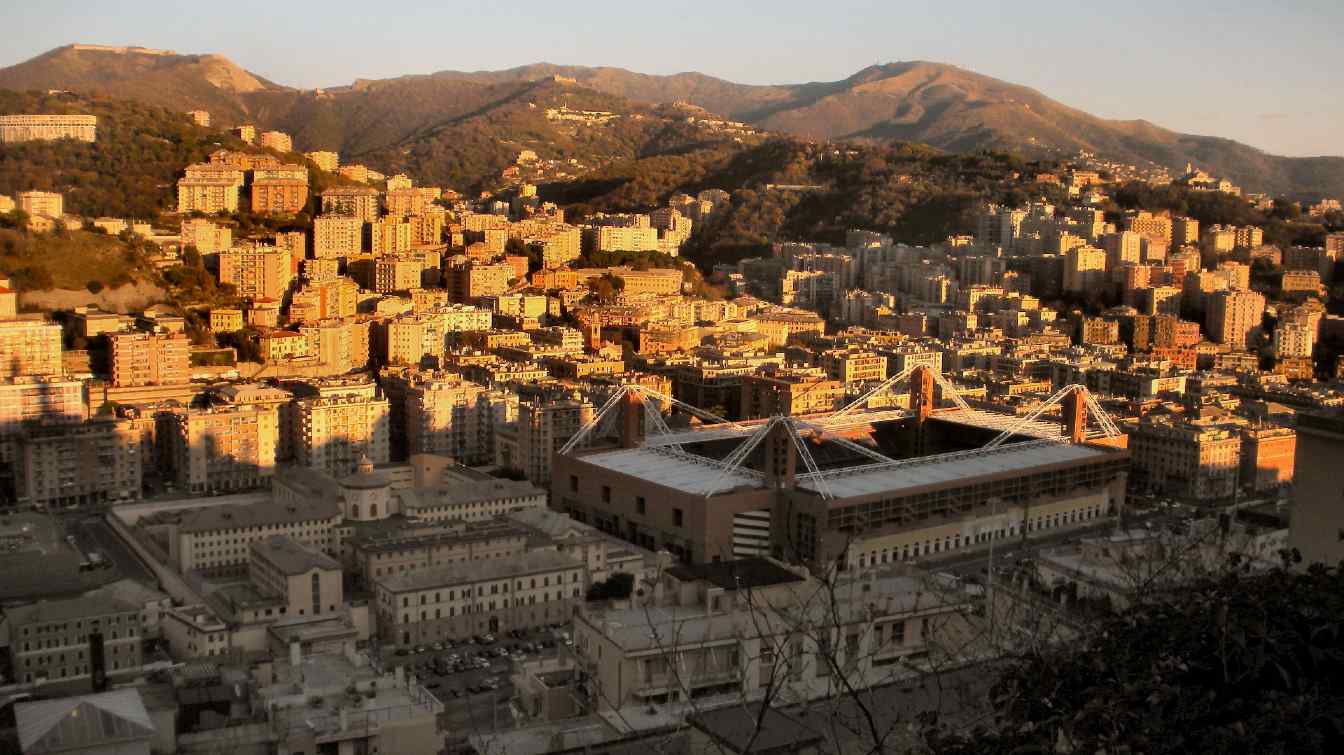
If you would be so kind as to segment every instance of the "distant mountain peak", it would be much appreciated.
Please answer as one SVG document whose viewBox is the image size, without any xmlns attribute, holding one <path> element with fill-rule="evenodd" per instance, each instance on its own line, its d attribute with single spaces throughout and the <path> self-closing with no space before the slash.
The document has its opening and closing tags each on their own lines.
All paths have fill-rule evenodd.
<svg viewBox="0 0 1344 755">
<path fill-rule="evenodd" d="M 124 98 L 177 109 L 207 108 L 220 124 L 248 122 L 293 132 L 298 140 L 354 152 L 399 141 L 471 112 L 462 107 L 487 108 L 517 100 L 523 86 L 532 88 L 529 96 L 564 101 L 560 94 L 601 102 L 593 92 L 647 105 L 689 104 L 767 130 L 811 138 L 917 142 L 954 152 L 1009 148 L 1051 157 L 1066 157 L 1082 151 L 1138 165 L 1157 164 L 1177 171 L 1190 160 L 1250 190 L 1307 196 L 1344 196 L 1344 158 L 1281 158 L 1226 139 L 1175 133 L 1143 120 L 1107 120 L 1064 105 L 1032 89 L 949 64 L 922 60 L 877 62 L 841 80 L 774 85 L 744 85 L 698 73 L 650 75 L 612 67 L 590 67 L 538 62 L 498 71 L 447 71 L 377 80 L 358 80 L 344 87 L 325 87 L 322 98 L 269 82 L 219 55 L 181 55 L 171 50 L 82 44 L 65 46 L 0 71 L 0 88 L 31 90 L 62 89 Z"/>
</svg>

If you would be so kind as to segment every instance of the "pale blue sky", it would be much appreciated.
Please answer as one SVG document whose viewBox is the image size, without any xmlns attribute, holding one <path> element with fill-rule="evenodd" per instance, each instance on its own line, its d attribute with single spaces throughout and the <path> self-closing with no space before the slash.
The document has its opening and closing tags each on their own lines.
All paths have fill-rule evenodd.
<svg viewBox="0 0 1344 755">
<path fill-rule="evenodd" d="M 721 2 L 487 2 L 238 0 L 190 5 L 147 0 L 47 1 L 0 9 L 6 39 L 0 66 L 19 62 L 57 46 L 75 41 L 171 48 L 184 53 L 216 52 L 277 83 L 308 87 L 448 69 L 498 69 L 534 62 L 617 66 L 648 73 L 700 72 L 744 83 L 784 83 L 840 79 L 871 63 L 919 59 L 950 63 L 1038 89 L 1051 98 L 1106 118 L 1144 118 L 1175 130 L 1229 137 L 1284 155 L 1344 154 L 1344 93 L 1339 36 L 1344 27 L 1344 4 L 1336 0 L 1291 0 L 1270 4 L 1133 0 L 1089 9 L 1086 2 L 945 2 L 748 0 Z"/>
</svg>

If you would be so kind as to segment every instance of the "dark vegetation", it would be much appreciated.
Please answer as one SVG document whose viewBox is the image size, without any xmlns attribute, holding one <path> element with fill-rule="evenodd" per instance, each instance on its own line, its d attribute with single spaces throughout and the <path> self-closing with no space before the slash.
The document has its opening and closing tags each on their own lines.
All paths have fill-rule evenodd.
<svg viewBox="0 0 1344 755">
<path fill-rule="evenodd" d="M 215 148 L 241 146 L 229 136 L 196 126 L 180 113 L 125 100 L 85 96 L 24 93 L 0 90 L 0 113 L 82 113 L 98 116 L 97 142 L 90 144 L 76 141 L 34 142 L 0 145 L 0 194 L 14 195 L 18 191 L 36 189 L 62 192 L 67 212 L 90 217 L 105 216 L 151 220 L 175 203 L 174 184 L 186 164 L 204 160 Z"/>
<path fill-rule="evenodd" d="M 1336 753 L 1344 744 L 1344 571 L 1317 565 L 1305 574 L 1282 570 L 1259 576 L 1236 572 L 1192 586 L 1114 618 L 1083 645 L 1055 648 L 1020 658 L 998 683 L 991 699 L 997 721 L 971 734 L 935 732 L 931 750 L 954 755 L 977 753 Z"/>
<path fill-rule="evenodd" d="M 1153 186 L 1142 183 L 1131 183 L 1119 188 L 1108 206 L 1108 219 L 1118 219 L 1120 210 L 1143 209 L 1152 211 L 1167 210 L 1175 214 L 1187 215 L 1200 221 L 1202 228 L 1215 224 L 1254 225 L 1263 227 L 1265 244 L 1315 246 L 1323 246 L 1325 233 L 1344 228 L 1344 215 L 1335 212 L 1323 219 L 1310 218 L 1303 215 L 1295 203 L 1276 200 L 1273 208 L 1267 211 L 1254 208 L 1245 199 L 1220 192 L 1198 191 L 1179 186 Z"/>
<path fill-rule="evenodd" d="M 606 581 L 596 582 L 589 587 L 586 597 L 587 601 L 612 600 L 626 599 L 631 596 L 634 585 L 634 576 L 628 573 L 618 572 L 611 575 Z"/>
<path fill-rule="evenodd" d="M 917 145 L 839 147 L 790 139 L 773 139 L 754 147 L 715 147 L 676 154 L 617 161 L 575 183 L 542 186 L 544 199 L 567 205 L 572 216 L 599 211 L 634 211 L 664 204 L 671 195 L 718 188 L 731 192 L 731 206 L 698 227 L 685 253 L 704 265 L 766 253 L 771 242 L 786 240 L 843 241 L 845 230 L 859 228 L 888 232 L 911 242 L 931 242 L 974 229 L 973 214 L 982 202 L 1015 200 L 1017 174 L 1044 167 L 1005 153 L 950 155 Z"/>
</svg>

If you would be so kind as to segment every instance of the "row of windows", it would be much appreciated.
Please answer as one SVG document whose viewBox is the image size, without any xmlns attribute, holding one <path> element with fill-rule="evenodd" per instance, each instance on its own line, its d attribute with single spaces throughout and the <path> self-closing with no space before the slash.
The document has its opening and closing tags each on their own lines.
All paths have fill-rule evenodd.
<svg viewBox="0 0 1344 755">
<path fill-rule="evenodd" d="M 490 584 L 488 594 L 484 585 L 476 588 L 468 587 L 461 590 L 462 599 L 500 594 L 502 585 L 502 593 L 509 594 L 509 582 Z M 534 589 L 538 587 L 537 578 L 532 576 L 529 580 L 529 587 L 524 589 L 523 580 L 517 580 L 515 590 Z M 551 575 L 543 575 L 541 587 L 550 587 L 552 583 Z M 447 590 L 447 601 L 457 600 L 457 590 Z M 579 582 L 579 572 L 571 572 L 569 582 L 574 584 Z M 428 593 L 421 593 L 419 597 L 419 605 L 425 605 L 428 601 Z M 433 603 L 443 602 L 442 592 L 434 592 Z M 558 586 L 564 583 L 564 575 L 555 575 L 554 584 Z M 410 596 L 402 596 L 402 607 L 410 606 Z"/>
<path fill-rule="evenodd" d="M 498 602 L 493 600 L 484 603 L 464 606 L 460 615 L 478 614 L 511 608 L 508 599 L 504 599 Z M 538 604 L 538 595 L 529 595 L 525 601 L 522 597 L 514 597 L 512 607 L 516 608 Z M 455 606 L 448 606 L 446 617 L 441 608 L 434 609 L 433 619 L 452 618 L 459 615 Z M 541 603 L 566 600 L 562 590 L 556 590 L 553 595 L 548 592 L 541 594 Z M 419 615 L 419 621 L 427 621 L 431 619 L 428 610 L 420 610 Z M 410 623 L 414 617 L 412 613 L 402 613 L 402 623 Z M 576 587 L 572 589 L 571 598 L 578 600 L 581 596 L 581 590 Z"/>
<path fill-rule="evenodd" d="M 985 543 L 992 539 L 1015 536 L 1022 533 L 1017 523 L 1012 525 L 972 537 L 963 538 L 960 534 L 923 540 L 912 544 L 859 554 L 858 564 L 860 568 L 910 559 Z M 1101 506 L 1097 505 L 1086 509 L 1033 517 L 1027 521 L 1027 532 L 1049 529 L 1095 519 L 1103 514 Z"/>
</svg>

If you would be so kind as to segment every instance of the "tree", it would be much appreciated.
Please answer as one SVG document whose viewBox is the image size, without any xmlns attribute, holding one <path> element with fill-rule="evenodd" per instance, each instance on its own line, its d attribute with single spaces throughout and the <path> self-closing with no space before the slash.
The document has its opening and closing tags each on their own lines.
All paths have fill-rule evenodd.
<svg viewBox="0 0 1344 755">
<path fill-rule="evenodd" d="M 586 596 L 587 601 L 616 600 L 629 598 L 633 592 L 634 576 L 628 573 L 618 572 L 611 575 L 606 581 L 596 582 L 590 586 Z"/>
<path fill-rule="evenodd" d="M 993 700 L 999 714 L 993 724 L 965 735 L 936 730 L 931 737 L 932 750 L 949 753 L 1088 752 L 1331 753 L 1344 748 L 1344 571 L 1317 564 L 1303 574 L 1283 568 L 1261 575 L 1249 575 L 1242 567 L 1200 582 L 1110 620 L 1086 642 L 1024 656 L 1013 663 L 996 687 Z"/>
</svg>

